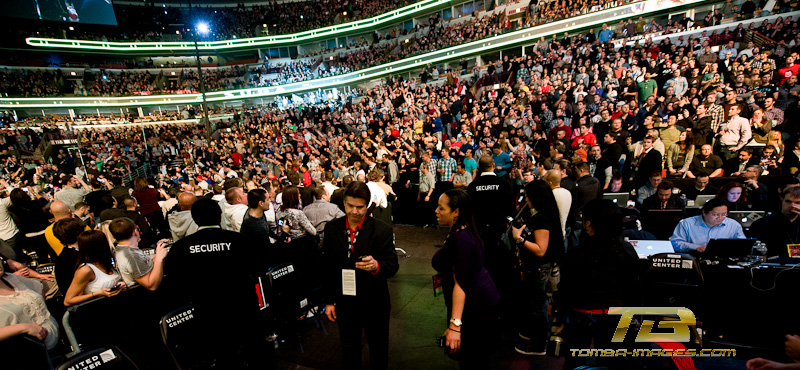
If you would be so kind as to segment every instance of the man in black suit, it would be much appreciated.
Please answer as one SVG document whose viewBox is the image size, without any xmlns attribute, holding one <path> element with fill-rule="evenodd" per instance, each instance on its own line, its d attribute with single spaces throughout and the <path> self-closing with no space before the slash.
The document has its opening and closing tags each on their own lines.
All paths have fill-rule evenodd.
<svg viewBox="0 0 800 370">
<path fill-rule="evenodd" d="M 759 165 L 759 160 L 752 155 L 753 150 L 749 147 L 744 147 L 738 152 L 738 156 L 736 158 L 732 158 L 725 162 L 723 168 L 725 176 L 743 176 L 746 169 L 751 166 L 755 165 Z"/>
<path fill-rule="evenodd" d="M 326 267 L 325 290 L 326 316 L 332 321 L 338 323 L 342 350 L 342 368 L 347 369 L 361 369 L 362 329 L 367 337 L 371 369 L 388 369 L 389 313 L 391 308 L 387 280 L 397 273 L 399 266 L 394 246 L 394 236 L 392 227 L 367 215 L 371 192 L 365 183 L 356 181 L 348 185 L 344 191 L 344 204 L 346 216 L 332 220 L 326 225 L 323 246 Z"/>
<path fill-rule="evenodd" d="M 671 181 L 662 181 L 657 187 L 656 194 L 653 195 L 645 199 L 641 205 L 641 211 L 672 209 L 684 209 L 684 204 L 680 197 L 672 191 L 674 186 Z"/>
<path fill-rule="evenodd" d="M 662 157 L 661 153 L 652 147 L 656 139 L 651 136 L 647 136 L 643 141 L 643 148 L 641 153 L 632 153 L 635 157 L 634 161 L 635 174 L 633 179 L 634 187 L 639 187 L 648 181 L 649 175 L 653 172 L 658 172 L 662 171 Z"/>
<path fill-rule="evenodd" d="M 259 272 L 256 262 L 265 263 L 253 254 L 253 249 L 244 236 L 236 232 L 221 229 L 222 211 L 217 202 L 209 198 L 201 198 L 192 204 L 191 213 L 192 219 L 199 227 L 198 231 L 177 241 L 170 250 L 165 262 L 169 294 L 186 302 L 193 302 L 197 319 L 203 329 L 203 341 L 208 347 L 203 349 L 212 353 L 223 364 L 222 368 L 238 368 L 244 361 L 253 364 L 263 356 L 257 355 L 260 351 L 255 347 L 264 344 L 263 336 L 259 337 L 257 297 L 254 293 L 251 276 Z"/>
</svg>

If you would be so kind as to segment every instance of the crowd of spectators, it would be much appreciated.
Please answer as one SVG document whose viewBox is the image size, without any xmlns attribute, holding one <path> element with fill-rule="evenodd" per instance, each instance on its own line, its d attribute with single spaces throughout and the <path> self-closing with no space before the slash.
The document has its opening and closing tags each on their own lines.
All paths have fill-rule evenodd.
<svg viewBox="0 0 800 370">
<path fill-rule="evenodd" d="M 506 230 L 505 217 L 514 215 L 518 190 L 551 188 L 554 196 L 524 200 L 541 215 L 526 220 L 529 231 L 547 230 L 549 238 L 514 227 L 513 239 L 532 252 L 523 260 L 564 264 L 565 290 L 572 308 L 613 307 L 627 301 L 612 294 L 577 294 L 589 273 L 580 263 L 632 251 L 603 215 L 612 213 L 622 229 L 622 210 L 594 201 L 605 193 L 629 194 L 634 205 L 622 208 L 647 222 L 650 210 L 683 209 L 699 195 L 714 195 L 713 199 L 665 233 L 629 227 L 627 231 L 641 237 L 643 230 L 672 240 L 675 252 L 703 253 L 710 238 L 742 238 L 746 233 L 736 221 L 725 218 L 729 211 L 773 211 L 747 232 L 768 242 L 769 255 L 787 257 L 786 240 L 769 230 L 784 224 L 797 225 L 800 213 L 800 190 L 792 189 L 800 172 L 800 126 L 791 118 L 800 111 L 797 22 L 790 17 L 754 27 L 774 36 L 775 43 L 756 46 L 735 29 L 683 39 L 614 44 L 604 31 L 539 41 L 526 57 L 501 59 L 463 75 L 464 67 L 444 72 L 444 78 L 429 82 L 426 70 L 417 80 L 391 76 L 356 99 L 294 105 L 283 109 L 271 105 L 233 109 L 229 127 L 208 134 L 202 125 L 118 126 L 107 129 L 75 130 L 83 153 L 57 152 L 51 164 L 35 164 L 20 155 L 41 140 L 40 134 L 64 130 L 51 126 L 3 131 L 0 168 L 7 197 L 0 201 L 0 235 L 4 257 L 29 264 L 30 248 L 41 246 L 36 256 L 58 258 L 54 248 L 25 239 L 44 228 L 65 207 L 91 225 L 111 220 L 110 233 L 119 242 L 135 235 L 138 243 L 152 245 L 167 234 L 177 241 L 210 224 L 196 221 L 190 205 L 207 197 L 219 202 L 223 229 L 269 236 L 258 240 L 267 247 L 317 242 L 318 231 L 322 231 L 318 200 L 343 206 L 341 186 L 358 180 L 369 183 L 374 218 L 401 223 L 433 225 L 435 207 L 441 216 L 439 195 L 455 187 L 466 187 L 494 176 L 507 191 L 499 203 L 476 201 L 479 217 L 499 216 L 499 228 Z M 158 288 L 150 276 L 119 276 L 109 264 L 108 246 L 96 232 L 61 241 L 61 246 L 77 245 L 83 266 L 63 292 L 69 304 L 102 295 L 112 297 L 134 283 Z M 498 236 L 492 230 L 479 230 L 487 248 L 487 267 L 501 297 L 508 292 L 491 238 Z M 145 163 L 155 170 L 151 182 L 125 186 L 123 178 Z M 547 317 L 544 280 L 529 283 L 542 291 L 531 302 L 536 320 Z M 136 232 L 115 232 L 114 222 L 123 216 L 136 222 Z M 616 251 L 602 256 L 580 247 L 583 239 Z M 541 354 L 541 343 L 518 343 L 516 351 L 530 355 Z M 536 329 L 533 323 L 523 331 L 528 338 L 549 338 L 548 329 Z M 800 227 L 788 227 L 787 240 L 798 240 Z M 4 270 L 32 276 L 21 264 Z M 53 227 L 56 238 L 65 234 L 58 220 Z M 85 281 L 91 275 L 103 278 L 90 287 Z M 164 258 L 163 242 L 154 265 Z M 43 314 L 38 327 L 50 324 Z M 626 38 L 639 32 L 624 30 Z M 393 202 L 392 216 L 384 214 Z M 581 224 L 581 213 L 590 224 Z"/>
<path fill-rule="evenodd" d="M 187 28 L 191 29 L 199 20 L 208 23 L 211 27 L 208 39 L 220 40 L 295 33 L 373 17 L 410 4 L 409 0 L 381 0 L 377 1 L 357 0 L 344 1 L 338 0 L 315 0 L 311 1 L 290 1 L 248 6 L 243 4 L 233 7 L 185 7 L 158 6 L 154 4 L 138 5 L 114 5 L 118 26 L 114 31 L 95 31 L 84 29 L 67 31 L 67 38 L 76 39 L 114 41 L 161 41 L 167 27 L 177 24 L 193 26 L 183 27 L 181 34 Z M 38 29 L 37 37 L 48 35 L 59 38 L 65 37 L 57 26 L 50 26 L 46 28 Z"/>
</svg>

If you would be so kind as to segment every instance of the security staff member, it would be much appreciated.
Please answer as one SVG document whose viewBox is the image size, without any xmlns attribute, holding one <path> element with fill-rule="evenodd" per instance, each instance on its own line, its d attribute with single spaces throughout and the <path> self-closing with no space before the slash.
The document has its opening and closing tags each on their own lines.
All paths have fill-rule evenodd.
<svg viewBox="0 0 800 370">
<path fill-rule="evenodd" d="M 495 165 L 493 158 L 488 154 L 481 157 L 478 164 L 479 174 L 468 186 L 468 192 L 474 203 L 477 228 L 484 243 L 485 255 L 485 265 L 495 283 L 501 298 L 500 306 L 502 319 L 509 318 L 513 312 L 513 303 L 503 297 L 513 297 L 514 282 L 519 280 L 512 269 L 514 256 L 506 249 L 498 244 L 502 233 L 508 229 L 507 217 L 515 215 L 515 202 L 513 190 L 511 184 L 506 180 L 497 176 L 494 171 Z"/>
<path fill-rule="evenodd" d="M 346 216 L 332 220 L 326 226 L 326 233 L 323 243 L 326 270 L 325 287 L 326 315 L 330 320 L 338 323 L 342 349 L 342 363 L 344 369 L 361 369 L 362 328 L 367 338 L 371 369 L 388 369 L 388 353 L 390 300 L 387 279 L 395 275 L 399 267 L 394 245 L 394 237 L 392 227 L 367 215 L 371 192 L 364 182 L 353 182 L 344 189 L 344 204 Z"/>
<path fill-rule="evenodd" d="M 198 231 L 176 242 L 170 250 L 166 260 L 166 282 L 171 294 L 185 302 L 192 302 L 195 308 L 195 317 L 204 329 L 201 331 L 208 348 L 225 367 L 237 368 L 249 358 L 236 357 L 238 352 L 249 353 L 242 348 L 259 344 L 257 325 L 257 302 L 251 282 L 250 274 L 258 272 L 252 262 L 259 260 L 251 255 L 251 250 L 243 236 L 235 232 L 221 229 L 222 211 L 217 202 L 209 198 L 201 198 L 194 203 L 191 210 L 192 219 L 198 226 Z"/>
</svg>

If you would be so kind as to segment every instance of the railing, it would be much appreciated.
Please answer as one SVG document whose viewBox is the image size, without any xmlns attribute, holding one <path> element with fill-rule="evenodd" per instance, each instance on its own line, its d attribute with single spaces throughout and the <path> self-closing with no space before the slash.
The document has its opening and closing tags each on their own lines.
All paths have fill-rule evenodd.
<svg viewBox="0 0 800 370">
<path fill-rule="evenodd" d="M 132 187 L 134 182 L 136 178 L 140 177 L 147 178 L 151 177 L 154 173 L 149 163 L 144 163 L 144 164 L 131 171 L 129 174 L 124 175 L 122 179 L 125 186 Z"/>
<path fill-rule="evenodd" d="M 748 30 L 745 35 L 743 39 L 744 42 L 753 42 L 756 47 L 762 48 L 765 46 L 773 46 L 777 44 L 777 42 L 762 34 L 752 30 Z"/>
</svg>

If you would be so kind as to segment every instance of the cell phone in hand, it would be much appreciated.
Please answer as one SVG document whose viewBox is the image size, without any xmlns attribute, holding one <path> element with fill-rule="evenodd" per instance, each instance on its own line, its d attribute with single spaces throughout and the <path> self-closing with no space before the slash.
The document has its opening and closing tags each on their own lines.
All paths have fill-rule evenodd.
<svg viewBox="0 0 800 370">
<path fill-rule="evenodd" d="M 112 292 L 113 292 L 121 288 L 121 284 L 118 284 L 116 285 L 112 287 L 111 287 L 109 291 Z"/>
</svg>

